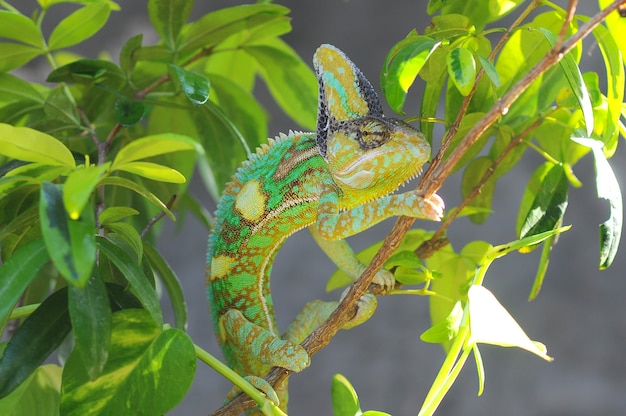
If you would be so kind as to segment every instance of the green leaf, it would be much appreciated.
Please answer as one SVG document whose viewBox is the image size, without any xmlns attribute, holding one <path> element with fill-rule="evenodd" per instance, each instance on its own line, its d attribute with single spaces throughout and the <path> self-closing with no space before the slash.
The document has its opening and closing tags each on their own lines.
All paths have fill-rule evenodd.
<svg viewBox="0 0 626 416">
<path fill-rule="evenodd" d="M 163 154 L 180 151 L 189 150 L 196 150 L 196 143 L 189 137 L 177 134 L 164 133 L 148 136 L 134 140 L 122 148 L 115 157 L 111 170 L 117 170 L 118 166 L 139 160 Z"/>
<path fill-rule="evenodd" d="M 155 292 L 142 268 L 138 266 L 136 262 L 132 260 L 128 253 L 108 240 L 102 237 L 98 237 L 96 241 L 101 253 L 105 255 L 122 273 L 129 283 L 138 299 L 152 318 L 154 322 L 160 327 L 162 324 L 162 314 L 159 302 Z"/>
<path fill-rule="evenodd" d="M 500 78 L 498 73 L 495 67 L 488 59 L 484 57 L 479 55 L 478 58 L 485 73 L 496 88 L 500 86 Z"/>
<path fill-rule="evenodd" d="M 127 179 L 119 177 L 110 176 L 104 178 L 100 181 L 99 185 L 110 185 L 123 187 L 131 190 L 135 192 L 143 197 L 155 205 L 164 212 L 174 221 L 176 220 L 175 216 L 172 213 L 162 201 L 152 193 L 143 186 L 137 183 Z"/>
<path fill-rule="evenodd" d="M 138 231 L 130 224 L 122 222 L 111 222 L 106 224 L 107 228 L 114 232 L 126 242 L 133 251 L 135 258 L 135 263 L 138 264 L 140 263 L 143 253 L 143 242 L 141 237 Z"/>
<path fill-rule="evenodd" d="M 553 165 L 545 174 L 541 179 L 541 183 L 536 193 L 531 190 L 532 196 L 532 204 L 527 212 L 519 230 L 519 236 L 522 238 L 547 231 L 552 230 L 560 224 L 562 220 L 567 206 L 568 188 L 568 182 L 563 167 L 559 165 Z"/>
<path fill-rule="evenodd" d="M 137 215 L 140 213 L 135 209 L 130 207 L 119 206 L 117 207 L 108 207 L 100 214 L 99 219 L 99 223 L 102 225 L 106 225 L 110 223 L 117 222 L 129 216 Z"/>
<path fill-rule="evenodd" d="M 144 105 L 142 102 L 131 100 L 125 97 L 122 97 L 115 102 L 115 117 L 118 123 L 125 127 L 130 127 L 141 121 L 145 114 L 146 110 Z"/>
<path fill-rule="evenodd" d="M 488 251 L 486 258 L 490 261 L 504 256 L 515 250 L 523 252 L 530 251 L 523 249 L 534 246 L 550 238 L 563 232 L 567 231 L 572 227 L 571 226 L 564 226 L 540 233 L 531 235 L 527 237 L 507 243 L 495 246 Z"/>
<path fill-rule="evenodd" d="M 31 376 L 27 379 L 10 394 L 4 398 L 0 400 L 0 414 L 16 416 L 21 415 L 54 416 L 58 416 L 59 412 L 62 368 L 55 364 L 47 364 L 36 369 Z"/>
<path fill-rule="evenodd" d="M 132 173 L 150 179 L 163 182 L 174 183 L 186 183 L 186 178 L 179 172 L 172 168 L 154 163 L 148 162 L 131 162 L 116 166 L 116 170 L 120 170 Z"/>
<path fill-rule="evenodd" d="M 53 30 L 48 41 L 49 50 L 55 50 L 75 45 L 89 38 L 99 31 L 107 21 L 111 10 L 110 6 L 108 2 L 93 2 L 77 10 L 62 20 Z"/>
<path fill-rule="evenodd" d="M 467 198 L 486 172 L 492 167 L 493 163 L 492 159 L 487 156 L 482 156 L 471 161 L 464 171 L 462 180 L 461 189 L 463 199 Z M 493 174 L 483 185 L 480 191 L 475 197 L 472 202 L 473 207 L 484 208 L 486 211 L 481 212 L 470 215 L 470 218 L 474 223 L 481 224 L 487 220 L 489 216 L 496 184 L 496 178 Z"/>
<path fill-rule="evenodd" d="M 0 73 L 5 73 L 22 66 L 43 53 L 40 49 L 15 43 L 10 43 L 0 42 Z"/>
<path fill-rule="evenodd" d="M 442 344 L 451 341 L 458 333 L 463 317 L 463 308 L 460 301 L 457 301 L 448 315 L 442 320 L 436 323 L 420 335 L 420 339 L 424 342 Z"/>
<path fill-rule="evenodd" d="M 75 343 L 87 372 L 90 381 L 95 380 L 102 372 L 107 361 L 111 335 L 111 309 L 105 285 L 96 270 L 94 274 L 83 288 L 69 287 L 68 298 L 69 311 Z"/>
<path fill-rule="evenodd" d="M 361 411 L 359 403 L 358 397 L 353 387 L 346 377 L 340 374 L 334 374 L 331 389 L 333 413 L 334 416 L 355 416 L 359 415 Z"/>
<path fill-rule="evenodd" d="M 171 64 L 169 66 L 174 75 L 188 99 L 193 103 L 199 105 L 205 104 L 209 97 L 210 84 L 208 79 L 201 74 L 189 71 L 181 67 Z"/>
<path fill-rule="evenodd" d="M 80 287 L 85 285 L 91 274 L 96 258 L 96 248 L 94 239 L 95 233 L 95 224 L 91 210 L 86 209 L 79 220 L 69 220 L 63 202 L 63 195 L 59 186 L 45 181 L 41 187 L 39 209 L 42 232 L 47 249 L 54 264 L 59 271 L 70 284 Z"/>
<path fill-rule="evenodd" d="M 128 413 L 129 405 L 147 415 L 159 415 L 164 414 L 174 407 L 184 396 L 192 382 L 195 372 L 195 353 L 194 346 L 187 334 L 178 329 L 169 329 L 162 331 L 144 310 L 125 310 L 113 314 L 113 329 L 109 357 L 101 377 L 91 383 L 77 351 L 73 352 L 68 359 L 63 372 L 61 407 L 61 414 L 68 416 L 81 415 L 119 415 Z"/>
<path fill-rule="evenodd" d="M 591 148 L 595 160 L 596 186 L 598 198 L 606 199 L 609 203 L 610 209 L 609 217 L 604 223 L 600 224 L 600 261 L 599 268 L 603 270 L 609 267 L 612 263 L 617 253 L 623 225 L 623 202 L 619 184 L 615 175 L 602 150 L 603 143 L 593 139 L 579 138 L 572 138 L 574 141 Z"/>
<path fill-rule="evenodd" d="M 50 92 L 47 98 L 43 108 L 47 116 L 52 119 L 77 127 L 81 124 L 75 102 L 68 94 L 69 94 L 67 90 L 64 86 L 59 86 Z"/>
<path fill-rule="evenodd" d="M 110 161 L 102 165 L 91 165 L 87 167 L 82 166 L 70 173 L 63 187 L 63 200 L 65 208 L 71 220 L 75 220 L 79 218 L 81 213 L 87 204 L 92 193 L 96 187 L 102 176 L 110 166 Z"/>
<path fill-rule="evenodd" d="M 616 43 L 616 46 L 618 46 L 620 51 L 621 51 L 622 59 L 626 61 L 626 46 L 623 41 L 618 42 L 614 42 L 618 40 L 622 40 L 626 38 L 626 22 L 623 17 L 619 12 L 611 12 L 605 19 L 605 23 L 608 28 L 608 32 L 609 32 L 613 39 L 612 43 Z M 613 2 L 609 0 L 599 0 L 600 9 L 604 9 Z"/>
<path fill-rule="evenodd" d="M 5 260 L 0 268 L 0 327 L 5 322 L 14 306 L 18 301 L 39 270 L 49 259 L 43 240 L 38 239 L 18 248 L 9 258 Z"/>
<path fill-rule="evenodd" d="M 0 74 L 0 100 L 17 100 L 15 99 L 43 104 L 45 100 L 40 92 L 29 83 L 11 74 Z"/>
<path fill-rule="evenodd" d="M 425 63 L 442 43 L 425 36 L 412 36 L 399 42 L 390 50 L 385 61 L 381 75 L 381 85 L 382 91 L 393 110 L 399 113 L 403 113 L 403 108 L 408 90 L 412 85 L 417 75 L 423 67 Z"/>
<path fill-rule="evenodd" d="M 43 40 L 42 35 L 38 27 L 33 21 L 24 15 L 4 10 L 0 10 L 0 37 L 19 41 L 39 48 L 43 48 Z"/>
<path fill-rule="evenodd" d="M 72 168 L 76 166 L 72 153 L 62 142 L 51 136 L 41 132 L 25 127 L 15 127 L 4 123 L 0 123 L 0 154 L 11 158 L 28 162 L 36 162 L 49 165 L 58 166 L 68 166 Z"/>
<path fill-rule="evenodd" d="M 281 17 L 289 12 L 289 9 L 283 6 L 270 4 L 253 4 L 251 5 L 241 5 L 222 9 L 205 15 L 201 18 L 189 25 L 187 29 L 182 33 L 179 43 L 179 51 L 182 53 L 189 53 L 202 48 L 211 48 L 227 38 L 231 35 L 249 30 L 260 24 L 267 24 L 267 17 Z"/>
<path fill-rule="evenodd" d="M 46 298 L 34 312 L 26 318 L 10 340 L 0 360 L 0 398 L 5 397 L 30 376 L 61 343 L 70 332 L 71 327 L 67 303 L 67 288 L 63 288 Z"/>
<path fill-rule="evenodd" d="M 467 48 L 459 47 L 450 51 L 447 56 L 447 63 L 448 73 L 452 81 L 456 87 L 463 96 L 468 96 L 474 86 L 476 77 L 476 63 L 473 54 Z"/>
<path fill-rule="evenodd" d="M 153 270 L 157 272 L 163 282 L 171 302 L 175 321 L 175 326 L 180 329 L 187 330 L 187 307 L 181 283 L 173 270 L 167 262 L 152 245 L 145 243 L 144 248 L 145 254 L 148 259 Z"/>
<path fill-rule="evenodd" d="M 150 0 L 148 3 L 148 9 L 150 20 L 156 31 L 164 42 L 171 50 L 175 50 L 178 36 L 183 26 L 190 16 L 193 6 L 193 2 L 186 0 Z"/>
<path fill-rule="evenodd" d="M 120 67 L 129 79 L 131 73 L 134 68 L 137 61 L 137 57 L 136 54 L 137 50 L 141 48 L 143 36 L 142 34 L 138 34 L 128 39 L 128 40 L 121 49 L 119 59 Z"/>
<path fill-rule="evenodd" d="M 537 270 L 529 296 L 529 301 L 535 299 L 541 289 L 545 276 L 549 262 L 550 255 L 553 247 L 556 243 L 557 234 L 555 234 L 546 239 L 544 244 L 542 250 Z"/>
<path fill-rule="evenodd" d="M 304 63 L 294 50 L 289 47 L 285 42 L 279 39 L 268 39 L 262 44 L 246 47 L 246 51 L 258 62 L 260 73 L 274 99 L 285 113 L 293 120 L 303 127 L 311 130 L 315 128 L 317 112 L 317 81 L 310 67 Z"/>
<path fill-rule="evenodd" d="M 531 340 L 508 312 L 498 301 L 494 295 L 487 289 L 481 286 L 473 285 L 468 291 L 470 322 L 470 339 L 467 344 L 484 343 L 506 347 L 516 347 L 524 349 L 542 358 L 547 361 L 552 361 L 552 358 L 548 356 L 546 348 L 543 344 Z"/>
<path fill-rule="evenodd" d="M 593 113 L 593 109 L 589 95 L 581 72 L 572 54 L 573 53 L 567 53 L 559 63 L 568 82 L 578 102 L 583 115 L 588 136 L 593 130 L 594 122 Z M 550 30 L 540 27 L 539 30 L 547 39 L 552 48 L 556 42 L 556 37 Z"/>
</svg>

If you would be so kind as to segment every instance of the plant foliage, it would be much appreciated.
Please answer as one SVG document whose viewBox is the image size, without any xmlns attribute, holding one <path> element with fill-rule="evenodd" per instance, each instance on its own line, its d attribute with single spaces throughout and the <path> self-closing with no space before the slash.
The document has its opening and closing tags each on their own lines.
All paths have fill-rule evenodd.
<svg viewBox="0 0 626 416">
<path fill-rule="evenodd" d="M 223 8 L 191 19 L 193 0 L 148 0 L 147 13 L 159 40 L 147 45 L 140 34 L 127 40 L 116 59 L 80 57 L 67 49 L 90 40 L 121 7 L 115 0 L 40 0 L 32 17 L 21 12 L 19 2 L 0 1 L 0 328 L 10 336 L 0 347 L 0 414 L 129 414 L 128 402 L 148 414 L 165 414 L 183 398 L 195 375 L 196 357 L 212 366 L 256 400 L 265 413 L 280 411 L 240 377 L 196 346 L 185 331 L 188 319 L 185 301 L 177 276 L 153 244 L 159 233 L 159 218 L 187 210 L 197 215 L 209 229 L 211 220 L 186 188 L 193 172 L 198 171 L 210 195 L 217 200 L 233 172 L 267 136 L 267 115 L 252 92 L 257 75 L 267 86 L 276 103 L 299 127 L 315 129 L 317 82 L 309 67 L 280 37 L 291 30 L 288 8 L 267 2 Z M 611 11 L 596 18 L 575 14 L 575 1 L 565 10 L 551 2 L 434 0 L 427 3 L 432 25 L 422 31 L 414 30 L 390 49 L 381 71 L 382 92 L 392 108 L 402 114 L 413 84 L 423 81 L 425 88 L 421 98 L 420 127 L 430 142 L 441 140 L 433 135 L 433 122 L 442 122 L 446 129 L 441 148 L 419 186 L 433 193 L 451 172 L 462 171 L 462 205 L 451 209 L 438 232 L 415 230 L 405 234 L 394 252 L 380 242 L 359 254 L 360 259 L 393 270 L 399 284 L 395 292 L 429 296 L 432 326 L 421 339 L 442 345 L 447 355 L 419 414 L 433 414 L 470 354 L 475 357 L 482 392 L 484 371 L 478 345 L 482 343 L 520 347 L 550 361 L 544 345 L 531 340 L 483 283 L 491 262 L 513 251 L 543 250 L 530 298 L 538 295 L 556 237 L 569 228 L 563 226 L 570 188 L 582 185 L 575 175 L 576 164 L 588 153 L 595 159 L 597 196 L 609 202 L 609 218 L 600 225 L 599 269 L 610 267 L 621 239 L 623 205 L 619 186 L 608 161 L 617 149 L 620 135 L 624 136 L 624 70 L 626 25 L 616 10 L 620 1 L 599 0 L 600 8 Z M 446 229 L 462 214 L 482 224 L 495 209 L 493 195 L 498 182 L 530 151 L 545 159 L 530 177 L 516 218 L 517 240 L 496 246 L 478 239 L 457 251 L 444 237 Z M 336 415 L 385 415 L 377 411 L 362 412 L 357 395 L 348 380 L 338 375 L 332 383 L 333 409 Z M 582 37 L 592 35 L 603 55 L 606 73 L 581 72 Z M 28 82 L 14 72 L 35 59 L 48 64 L 47 78 Z M 58 3 L 74 3 L 70 12 L 47 34 L 41 29 Z M 162 286 L 175 312 L 174 329 L 164 322 L 156 286 Z M 62 367 L 42 363 L 69 338 L 73 347 Z M 330 290 L 350 281 L 339 271 L 327 283 Z M 516 18 L 511 27 L 501 27 L 501 19 L 512 12 Z"/>
</svg>

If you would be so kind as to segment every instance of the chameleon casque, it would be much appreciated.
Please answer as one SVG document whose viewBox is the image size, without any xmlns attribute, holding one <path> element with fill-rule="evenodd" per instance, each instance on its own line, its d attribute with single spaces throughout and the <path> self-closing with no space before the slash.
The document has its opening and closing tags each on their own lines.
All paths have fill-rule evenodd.
<svg viewBox="0 0 626 416">
<path fill-rule="evenodd" d="M 338 302 L 315 302 L 308 303 L 281 338 L 276 326 L 270 288 L 270 275 L 275 255 L 288 236 L 308 226 L 315 240 L 335 264 L 355 280 L 366 267 L 357 260 L 344 238 L 360 232 L 389 217 L 403 215 L 440 221 L 443 211 L 443 201 L 436 194 L 426 200 L 414 190 L 401 194 L 389 194 L 417 174 L 430 157 L 430 147 L 423 134 L 402 121 L 385 117 L 373 87 L 346 55 L 332 45 L 322 45 L 315 53 L 314 66 L 319 85 L 319 101 L 316 133 L 284 133 L 263 145 L 238 170 L 224 191 L 216 212 L 214 228 L 209 240 L 207 276 L 208 298 L 216 334 L 229 365 L 280 404 L 284 410 L 287 401 L 286 382 L 275 391 L 262 379 L 273 365 L 298 372 L 309 366 L 309 356 L 299 343 L 328 317 Z M 374 295 L 365 295 L 359 303 L 359 312 L 346 326 L 354 326 L 369 318 L 376 304 Z M 389 289 L 395 281 L 391 272 L 381 269 L 373 281 Z"/>
</svg>

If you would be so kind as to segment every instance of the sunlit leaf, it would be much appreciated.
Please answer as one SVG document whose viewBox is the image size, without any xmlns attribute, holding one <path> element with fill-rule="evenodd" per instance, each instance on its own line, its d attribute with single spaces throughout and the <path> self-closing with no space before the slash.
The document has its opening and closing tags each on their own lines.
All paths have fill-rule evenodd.
<svg viewBox="0 0 626 416">
<path fill-rule="evenodd" d="M 100 214 L 99 218 L 99 222 L 102 226 L 112 222 L 117 222 L 127 217 L 139 214 L 140 213 L 136 209 L 129 207 L 120 206 L 116 207 L 108 207 Z"/>
<path fill-rule="evenodd" d="M 485 73 L 489 78 L 492 83 L 496 88 L 500 86 L 500 78 L 496 69 L 494 65 L 487 59 L 482 56 L 478 56 L 480 62 L 482 67 L 485 71 Z"/>
<path fill-rule="evenodd" d="M 95 2 L 86 5 L 72 13 L 61 21 L 53 30 L 48 41 L 48 47 L 52 50 L 64 48 L 77 44 L 89 38 L 99 31 L 107 21 L 110 13 L 110 6 L 108 2 Z"/>
<path fill-rule="evenodd" d="M 195 150 L 196 146 L 195 142 L 187 136 L 166 133 L 148 136 L 134 140 L 122 148 L 115 157 L 111 170 L 115 170 L 121 165 L 131 162 L 167 153 L 188 150 Z"/>
<path fill-rule="evenodd" d="M 61 411 L 62 415 L 119 415 L 128 413 L 129 403 L 136 409 L 140 409 L 146 415 L 159 415 L 167 413 L 183 398 L 193 380 L 196 360 L 193 342 L 186 333 L 178 329 L 169 329 L 162 331 L 145 311 L 133 309 L 116 312 L 113 316 L 113 328 L 109 356 L 101 377 L 90 382 L 78 351 L 71 352 L 63 372 Z"/>
<path fill-rule="evenodd" d="M 102 176 L 110 166 L 110 162 L 100 165 L 91 165 L 87 167 L 82 167 L 75 170 L 69 175 L 64 185 L 63 192 L 63 201 L 67 212 L 71 219 L 75 220 L 79 218 L 92 193 L 96 187 Z"/>
<path fill-rule="evenodd" d="M 76 165 L 72 153 L 62 142 L 51 136 L 33 129 L 25 127 L 16 127 L 6 124 L 0 122 L 0 154 L 12 158 L 28 162 L 38 162 L 43 164 L 75 167 Z"/>
<path fill-rule="evenodd" d="M 20 67 L 43 53 L 41 49 L 15 43 L 0 42 L 0 73 L 7 72 Z"/>
<path fill-rule="evenodd" d="M 434 324 L 428 329 L 420 335 L 420 339 L 425 342 L 434 343 L 445 343 L 450 341 L 457 335 L 463 316 L 463 309 L 461 302 L 457 301 L 447 317 L 442 320 Z"/>
<path fill-rule="evenodd" d="M 346 377 L 340 374 L 334 374 L 331 389 L 333 413 L 334 416 L 355 416 L 361 413 L 358 397 L 353 387 Z"/>
<path fill-rule="evenodd" d="M 148 162 L 128 162 L 130 163 L 120 164 L 116 166 L 115 170 L 120 170 L 132 173 L 147 178 L 162 182 L 177 183 L 186 183 L 186 178 L 176 170 L 172 168 L 154 163 Z"/>
<path fill-rule="evenodd" d="M 543 344 L 531 340 L 515 320 L 490 291 L 482 286 L 474 285 L 468 291 L 470 322 L 470 337 L 469 344 L 478 343 L 483 343 L 507 347 L 516 347 L 524 349 L 548 361 L 552 361 L 551 357 L 547 355 L 547 349 Z"/>
<path fill-rule="evenodd" d="M 55 364 L 48 364 L 37 368 L 30 377 L 17 387 L 12 393 L 0 400 L 0 414 L 7 415 L 16 415 L 59 416 L 58 410 L 60 402 L 61 378 L 62 368 Z"/>
<path fill-rule="evenodd" d="M 0 10 L 0 37 L 16 40 L 37 47 L 43 47 L 43 40 L 41 32 L 34 21 L 23 15 L 9 11 L 4 10 Z"/>
<path fill-rule="evenodd" d="M 463 177 L 461 187 L 462 195 L 463 199 L 467 198 L 479 183 L 483 176 L 493 165 L 493 161 L 490 157 L 484 156 L 473 159 L 463 172 Z M 490 178 L 483 183 L 479 193 L 476 195 L 472 201 L 473 206 L 486 209 L 485 211 L 470 215 L 472 222 L 480 224 L 485 222 L 489 216 L 496 184 L 496 179 L 494 174 Z"/>
<path fill-rule="evenodd" d="M 17 99 L 35 102 L 40 104 L 44 104 L 44 99 L 41 93 L 29 83 L 11 74 L 0 74 L 0 99 L 5 99 L 12 100 Z"/>
<path fill-rule="evenodd" d="M 476 73 L 476 63 L 473 54 L 468 49 L 460 47 L 461 48 L 452 49 L 447 56 L 447 67 L 450 78 L 456 87 L 463 96 L 468 96 L 475 83 Z"/>
<path fill-rule="evenodd" d="M 382 91 L 390 105 L 396 112 L 401 113 L 403 108 L 408 90 L 413 83 L 416 77 L 430 56 L 442 43 L 424 36 L 415 36 L 401 41 L 391 49 L 386 59 L 381 76 L 381 85 Z"/>
</svg>

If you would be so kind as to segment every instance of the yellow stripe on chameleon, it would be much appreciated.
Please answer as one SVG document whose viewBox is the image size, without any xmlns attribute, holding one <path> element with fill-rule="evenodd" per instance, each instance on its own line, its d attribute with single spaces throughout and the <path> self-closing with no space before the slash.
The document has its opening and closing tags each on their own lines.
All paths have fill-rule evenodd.
<svg viewBox="0 0 626 416">
<path fill-rule="evenodd" d="M 231 270 L 232 270 L 233 266 L 237 264 L 237 258 L 231 257 L 224 255 L 220 255 L 212 258 L 211 263 L 211 280 L 223 278 L 229 275 Z"/>
<path fill-rule="evenodd" d="M 329 55 L 321 59 L 329 61 L 322 63 L 323 67 L 328 67 L 333 68 L 332 73 L 338 82 L 334 83 L 327 83 L 324 85 L 330 111 L 336 119 L 341 120 L 351 119 L 364 116 L 368 114 L 369 110 L 367 103 L 362 96 L 358 87 L 357 78 L 354 67 L 340 55 L 338 51 L 331 49 L 324 50 Z M 341 87 L 342 91 L 337 90 Z"/>
<path fill-rule="evenodd" d="M 266 204 L 266 196 L 261 191 L 259 182 L 255 180 L 251 180 L 244 185 L 236 197 L 235 203 L 235 207 L 244 219 L 251 221 L 256 221 L 260 219 L 265 212 Z"/>
</svg>

